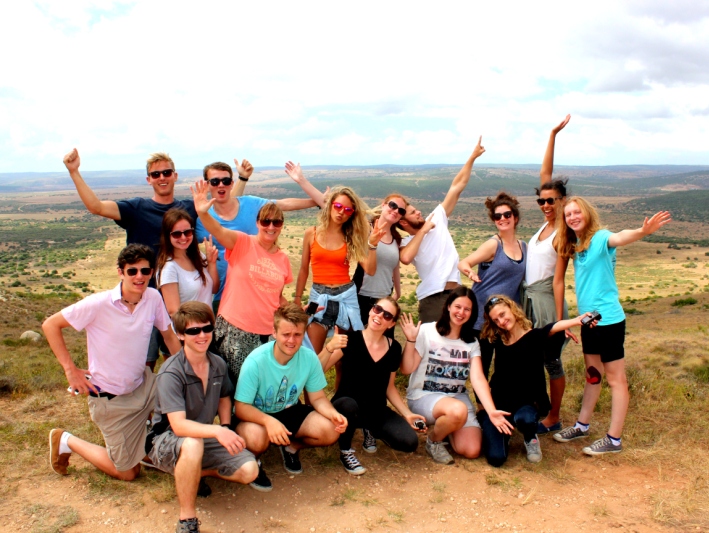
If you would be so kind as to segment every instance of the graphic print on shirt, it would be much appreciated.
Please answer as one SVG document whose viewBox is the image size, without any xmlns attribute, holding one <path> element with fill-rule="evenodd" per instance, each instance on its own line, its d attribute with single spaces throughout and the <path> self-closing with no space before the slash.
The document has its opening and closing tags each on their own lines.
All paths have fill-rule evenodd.
<svg viewBox="0 0 709 533">
<path fill-rule="evenodd" d="M 281 287 L 274 287 L 272 282 L 282 282 L 284 278 L 283 273 L 279 270 L 277 265 L 269 257 L 259 257 L 255 265 L 249 265 L 249 278 L 255 287 L 262 292 L 272 293 L 281 291 Z"/>
<path fill-rule="evenodd" d="M 274 390 L 273 385 L 267 388 L 265 401 L 257 392 L 254 402 L 254 406 L 263 411 L 268 412 L 279 412 L 298 403 L 298 389 L 296 385 L 292 385 L 289 390 L 288 385 L 288 378 L 284 375 L 279 385 L 278 391 L 274 394 Z"/>
<path fill-rule="evenodd" d="M 438 342 L 430 341 L 423 388 L 424 391 L 439 392 L 448 394 L 465 393 L 466 389 L 465 385 L 470 373 L 470 351 L 456 348 Z"/>
</svg>

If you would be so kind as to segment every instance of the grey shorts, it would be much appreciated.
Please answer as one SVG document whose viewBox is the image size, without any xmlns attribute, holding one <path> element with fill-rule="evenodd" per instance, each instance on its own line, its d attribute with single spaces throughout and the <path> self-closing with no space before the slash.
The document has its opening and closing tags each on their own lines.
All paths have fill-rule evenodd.
<svg viewBox="0 0 709 533">
<path fill-rule="evenodd" d="M 466 422 L 463 427 L 474 427 L 481 428 L 475 414 L 475 409 L 468 394 L 460 393 L 451 395 L 437 392 L 428 392 L 422 397 L 415 400 L 407 400 L 409 408 L 413 413 L 426 417 L 426 424 L 430 426 L 434 424 L 436 419 L 433 415 L 433 411 L 436 404 L 441 400 L 445 398 L 452 398 L 462 402 L 468 407 L 468 414 Z"/>
<path fill-rule="evenodd" d="M 249 451 L 245 449 L 241 452 L 233 456 L 214 438 L 203 439 L 204 447 L 204 453 L 202 459 L 202 470 L 216 470 L 221 477 L 230 477 L 245 464 L 251 461 L 255 461 L 254 455 Z M 158 469 L 174 475 L 174 470 L 185 438 L 176 436 L 170 429 L 153 438 L 153 447 L 148 456 L 152 462 Z"/>
</svg>

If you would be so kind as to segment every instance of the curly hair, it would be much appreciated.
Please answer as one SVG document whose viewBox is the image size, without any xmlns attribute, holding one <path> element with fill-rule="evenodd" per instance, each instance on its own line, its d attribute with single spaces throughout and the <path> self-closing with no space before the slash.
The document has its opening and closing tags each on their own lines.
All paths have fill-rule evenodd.
<svg viewBox="0 0 709 533">
<path fill-rule="evenodd" d="M 532 328 L 532 324 L 518 304 L 505 295 L 491 295 L 487 301 L 484 308 L 484 322 L 480 336 L 491 343 L 496 341 L 499 336 L 505 344 L 509 339 L 509 332 L 498 327 L 490 317 L 489 312 L 495 307 L 499 305 L 503 305 L 507 306 L 517 322 L 525 331 Z"/>
<path fill-rule="evenodd" d="M 135 264 L 144 259 L 148 262 L 151 268 L 153 268 L 155 263 L 155 258 L 153 250 L 149 246 L 133 243 L 135 244 L 130 244 L 123 248 L 119 254 L 117 260 L 117 266 L 122 270 L 128 265 Z"/>
<path fill-rule="evenodd" d="M 332 205 L 337 197 L 344 195 L 350 200 L 355 211 L 350 217 L 342 226 L 342 231 L 347 247 L 347 258 L 350 264 L 359 262 L 365 260 L 368 254 L 368 241 L 370 227 L 366 215 L 368 207 L 351 188 L 344 186 L 337 186 L 332 189 L 327 199 L 325 208 L 321 210 L 318 216 L 318 225 L 316 229 L 316 235 L 318 230 L 326 231 L 331 223 L 331 219 Z"/>
<path fill-rule="evenodd" d="M 557 238 L 556 252 L 564 259 L 570 259 L 578 252 L 586 250 L 590 244 L 592 238 L 601 227 L 599 215 L 593 205 L 584 199 L 578 196 L 572 196 L 566 202 L 564 206 L 564 210 L 574 203 L 578 206 L 582 213 L 586 223 L 581 235 L 577 235 L 567 224 L 565 214 L 561 216 L 557 216 L 556 222 Z"/>
<path fill-rule="evenodd" d="M 174 258 L 174 247 L 171 241 L 170 234 L 176 223 L 182 220 L 189 222 L 190 227 L 194 229 L 194 221 L 187 211 L 180 208 L 172 208 L 167 211 L 163 217 L 161 232 L 161 243 L 156 268 L 157 275 L 156 282 L 160 287 L 160 277 L 163 268 L 168 261 Z M 206 284 L 206 278 L 204 270 L 207 266 L 207 261 L 202 256 L 200 252 L 198 242 L 194 233 L 192 239 L 186 252 L 187 257 L 194 266 L 200 277 L 202 284 Z"/>
<path fill-rule="evenodd" d="M 567 190 L 568 178 L 558 178 L 550 181 L 546 182 L 539 187 L 535 189 L 536 195 L 539 196 L 543 190 L 551 190 L 555 191 L 563 198 L 567 196 Z"/>
<path fill-rule="evenodd" d="M 515 219 L 515 229 L 520 219 L 519 203 L 516 197 L 511 195 L 504 191 L 500 191 L 495 198 L 486 197 L 485 206 L 488 210 L 489 219 L 494 223 L 495 222 L 494 217 L 496 207 L 505 206 L 509 207 L 512 212 Z"/>
<path fill-rule="evenodd" d="M 464 297 L 469 299 L 473 305 L 469 319 L 461 326 L 460 339 L 466 343 L 471 343 L 475 341 L 476 335 L 473 327 L 478 315 L 477 300 L 472 290 L 465 286 L 460 286 L 450 292 L 442 309 L 441 315 L 436 324 L 436 330 L 442 337 L 451 333 L 449 306 L 458 298 Z"/>
</svg>

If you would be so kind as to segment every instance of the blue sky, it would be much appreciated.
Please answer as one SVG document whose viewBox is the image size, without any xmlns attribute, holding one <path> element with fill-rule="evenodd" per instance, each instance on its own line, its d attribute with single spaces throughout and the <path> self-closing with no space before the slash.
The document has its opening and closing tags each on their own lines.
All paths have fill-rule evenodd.
<svg viewBox="0 0 709 533">
<path fill-rule="evenodd" d="M 0 21 L 0 172 L 63 170 L 62 155 L 77 146 L 85 170 L 140 168 L 150 152 L 167 150 L 181 168 L 198 168 L 214 160 L 250 159 L 256 167 L 278 165 L 289 159 L 306 164 L 458 163 L 464 161 L 481 133 L 486 150 L 485 163 L 540 163 L 551 127 L 570 112 L 573 119 L 557 140 L 557 163 L 579 165 L 644 164 L 709 164 L 706 142 L 709 131 L 709 2 L 680 0 L 577 3 L 567 2 L 437 2 L 323 2 L 200 2 L 48 1 L 8 3 Z"/>
</svg>

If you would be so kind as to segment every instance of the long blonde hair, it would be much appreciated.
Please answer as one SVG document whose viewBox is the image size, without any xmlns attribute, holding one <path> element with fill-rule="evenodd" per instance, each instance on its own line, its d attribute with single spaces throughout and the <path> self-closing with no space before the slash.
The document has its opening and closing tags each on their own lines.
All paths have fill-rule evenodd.
<svg viewBox="0 0 709 533">
<path fill-rule="evenodd" d="M 594 207 L 587 201 L 579 196 L 572 196 L 565 201 L 564 205 L 564 209 L 574 202 L 579 206 L 584 218 L 585 226 L 580 237 L 567 225 L 564 212 L 556 218 L 557 240 L 556 248 L 558 255 L 565 259 L 571 259 L 577 252 L 581 252 L 587 249 L 593 236 L 601 227 L 599 215 Z"/>
<path fill-rule="evenodd" d="M 484 307 L 484 322 L 480 337 L 492 343 L 496 341 L 499 336 L 505 344 L 509 339 L 509 332 L 498 327 L 489 315 L 490 310 L 499 305 L 506 305 L 510 310 L 516 321 L 525 331 L 532 328 L 532 324 L 518 304 L 506 296 L 497 294 L 499 295 L 491 295 Z"/>
<path fill-rule="evenodd" d="M 366 259 L 368 252 L 368 240 L 370 229 L 366 214 L 368 210 L 367 206 L 350 187 L 342 186 L 337 186 L 331 190 L 324 209 L 319 213 L 317 230 L 327 231 L 331 222 L 332 204 L 337 197 L 343 195 L 349 198 L 355 211 L 352 215 L 342 226 L 342 231 L 347 247 L 347 258 L 350 263 L 357 263 Z"/>
</svg>

